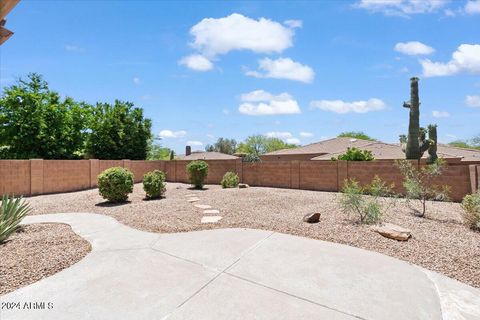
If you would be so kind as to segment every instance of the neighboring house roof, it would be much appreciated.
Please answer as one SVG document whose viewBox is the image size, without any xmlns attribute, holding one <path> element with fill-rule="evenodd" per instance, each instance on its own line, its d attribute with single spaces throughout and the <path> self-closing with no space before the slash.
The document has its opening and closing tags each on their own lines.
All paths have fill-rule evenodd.
<svg viewBox="0 0 480 320">
<path fill-rule="evenodd" d="M 238 157 L 218 152 L 194 152 L 188 156 L 184 156 L 179 159 L 183 160 L 227 160 L 238 159 Z"/>
<path fill-rule="evenodd" d="M 290 149 L 284 149 L 264 154 L 264 156 L 275 155 L 283 155 L 306 154 L 319 155 L 326 154 L 330 154 L 338 152 L 344 152 L 348 147 L 352 147 L 361 148 L 366 145 L 371 144 L 373 141 L 343 137 L 339 138 L 336 138 L 325 140 L 307 145 L 298 148 Z"/>
<path fill-rule="evenodd" d="M 462 158 L 462 161 L 480 161 L 480 150 L 476 149 L 471 149 L 455 147 L 447 145 L 441 144 L 440 143 L 437 147 L 437 152 L 439 155 L 442 154 L 447 154 Z"/>
<path fill-rule="evenodd" d="M 405 157 L 405 155 L 401 148 L 400 144 L 391 144 L 375 141 L 358 148 L 363 150 L 367 150 L 371 152 L 375 159 L 401 159 Z M 455 158 L 459 158 L 463 161 L 480 161 L 480 150 L 468 149 L 453 147 L 447 145 L 439 144 L 437 147 L 437 155 L 442 158 L 446 158 L 450 159 Z M 322 155 L 313 158 L 310 160 L 329 160 L 333 157 L 336 157 L 344 153 L 346 149 L 340 151 Z M 428 152 L 424 152 L 423 158 L 428 158 Z"/>
</svg>

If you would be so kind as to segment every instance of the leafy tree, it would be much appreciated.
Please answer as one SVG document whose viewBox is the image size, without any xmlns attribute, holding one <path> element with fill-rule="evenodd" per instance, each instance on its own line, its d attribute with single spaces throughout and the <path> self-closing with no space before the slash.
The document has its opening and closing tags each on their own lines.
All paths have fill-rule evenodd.
<svg viewBox="0 0 480 320">
<path fill-rule="evenodd" d="M 106 103 L 98 103 L 93 109 L 91 122 L 90 123 L 91 133 L 88 137 L 86 150 L 89 156 L 100 159 L 128 159 L 137 160 L 146 159 L 148 150 L 149 142 L 151 138 L 151 120 L 143 117 L 143 109 L 134 107 L 133 103 L 116 100 L 113 105 Z"/>
<path fill-rule="evenodd" d="M 61 99 L 58 93 L 50 90 L 47 83 L 40 74 L 30 73 L 26 80 L 20 79 L 12 86 L 5 88 L 0 100 L 0 157 L 16 159 L 40 158 L 47 159 L 69 159 L 81 157 L 84 146 L 84 139 L 87 133 L 86 129 L 90 107 L 85 104 L 76 102 L 70 98 Z"/>
<path fill-rule="evenodd" d="M 219 152 L 227 154 L 234 154 L 236 151 L 237 143 L 235 139 L 219 138 L 215 144 L 211 145 L 207 145 L 205 149 L 205 151 L 209 152 L 216 151 L 214 152 Z"/>
<path fill-rule="evenodd" d="M 149 142 L 149 148 L 147 156 L 147 160 L 169 160 L 170 158 L 170 154 L 172 150 L 166 147 L 162 147 L 161 145 L 154 143 L 152 139 Z"/>
<path fill-rule="evenodd" d="M 374 141 L 377 140 L 373 138 L 361 131 L 349 131 L 347 132 L 343 132 L 338 135 L 338 137 L 346 137 L 358 139 Z"/>
<path fill-rule="evenodd" d="M 275 151 L 283 149 L 294 148 L 298 146 L 294 144 L 289 144 L 285 142 L 280 139 L 271 137 L 267 137 L 263 135 L 254 135 L 249 137 L 243 142 L 239 143 L 237 150 L 237 152 L 242 152 L 251 155 L 258 156 L 266 153 Z"/>
</svg>

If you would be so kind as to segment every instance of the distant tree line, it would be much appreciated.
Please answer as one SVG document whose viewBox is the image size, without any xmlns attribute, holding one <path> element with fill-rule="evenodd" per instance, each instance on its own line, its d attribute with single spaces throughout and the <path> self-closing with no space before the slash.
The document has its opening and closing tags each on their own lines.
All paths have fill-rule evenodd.
<svg viewBox="0 0 480 320">
<path fill-rule="evenodd" d="M 151 119 L 144 118 L 143 109 L 135 107 L 132 103 L 116 100 L 113 104 L 99 103 L 92 105 L 82 102 L 78 102 L 69 97 L 61 98 L 57 92 L 50 90 L 46 81 L 38 74 L 33 73 L 28 75 L 26 80 L 20 79 L 12 86 L 5 88 L 0 100 L 0 158 L 7 159 L 27 159 L 32 158 L 55 159 L 72 159 L 87 158 L 110 159 L 146 159 L 152 146 Z"/>
<path fill-rule="evenodd" d="M 295 144 L 289 144 L 278 138 L 272 137 L 267 137 L 267 136 L 258 134 L 247 137 L 244 141 L 239 143 L 234 139 L 220 138 L 212 145 L 208 145 L 205 147 L 205 151 L 210 152 L 219 152 L 229 154 L 241 153 L 254 156 L 258 156 L 270 152 L 278 150 L 299 147 Z"/>
</svg>

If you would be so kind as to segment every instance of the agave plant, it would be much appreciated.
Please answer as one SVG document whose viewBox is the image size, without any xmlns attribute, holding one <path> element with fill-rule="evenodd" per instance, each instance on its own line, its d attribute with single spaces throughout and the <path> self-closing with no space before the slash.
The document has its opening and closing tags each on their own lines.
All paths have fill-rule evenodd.
<svg viewBox="0 0 480 320">
<path fill-rule="evenodd" d="M 7 239 L 11 234 L 17 230 L 18 226 L 24 217 L 30 212 L 31 208 L 21 197 L 17 198 L 4 195 L 2 198 L 0 209 L 0 243 Z"/>
</svg>

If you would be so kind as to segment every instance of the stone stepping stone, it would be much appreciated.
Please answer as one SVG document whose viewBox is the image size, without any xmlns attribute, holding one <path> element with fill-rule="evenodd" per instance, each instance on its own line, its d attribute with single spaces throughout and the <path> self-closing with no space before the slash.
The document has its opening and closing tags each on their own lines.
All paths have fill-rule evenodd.
<svg viewBox="0 0 480 320">
<path fill-rule="evenodd" d="M 219 214 L 220 212 L 221 211 L 214 209 L 210 209 L 212 210 L 204 210 L 204 212 L 202 213 L 207 214 Z"/>
<path fill-rule="evenodd" d="M 190 198 L 186 200 L 189 202 L 195 202 L 201 200 L 199 198 L 193 197 L 195 198 Z"/>
<path fill-rule="evenodd" d="M 196 204 L 194 206 L 201 209 L 211 209 L 211 206 L 210 205 Z"/>
<path fill-rule="evenodd" d="M 201 223 L 215 223 L 222 219 L 222 217 L 220 216 L 204 216 L 203 218 L 202 216 Z"/>
</svg>

